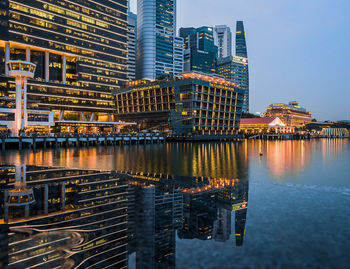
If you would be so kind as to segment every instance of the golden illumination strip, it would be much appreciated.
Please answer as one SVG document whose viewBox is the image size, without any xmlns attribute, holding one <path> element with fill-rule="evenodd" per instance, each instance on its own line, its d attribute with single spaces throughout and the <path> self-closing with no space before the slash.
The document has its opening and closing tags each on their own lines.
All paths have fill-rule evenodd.
<svg viewBox="0 0 350 269">
<path fill-rule="evenodd" d="M 87 49 L 83 47 L 80 47 L 78 46 L 65 43 L 61 43 L 61 42 L 54 41 L 55 43 L 60 44 L 66 46 L 75 47 L 79 48 L 83 50 L 88 50 L 104 55 L 106 55 L 119 58 L 126 60 L 127 60 L 127 57 L 124 57 L 111 54 L 106 53 L 102 53 L 99 51 L 94 50 L 90 49 Z M 43 38 L 36 36 L 30 35 L 26 33 L 17 32 L 12 30 L 9 30 L 10 33 L 12 33 L 27 36 L 38 39 L 44 40 L 49 42 L 53 42 L 53 41 L 49 39 Z M 95 60 L 97 59 L 95 58 L 90 58 Z M 83 57 L 86 57 L 82 55 L 80 55 Z M 101 60 L 99 61 L 103 61 L 105 60 Z M 112 61 L 111 63 L 113 63 Z"/>
<path fill-rule="evenodd" d="M 37 20 L 41 20 L 49 23 L 63 27 L 67 29 L 80 31 L 80 32 L 97 37 L 123 44 L 125 44 L 124 42 L 111 38 L 107 38 L 104 36 L 103 36 L 86 31 L 84 29 L 76 27 L 71 29 L 66 25 L 62 24 L 39 17 L 40 18 L 32 16 L 27 13 L 22 13 L 18 11 L 20 10 L 11 10 L 11 12 L 24 16 L 32 18 Z M 119 35 L 122 37 L 128 37 L 124 35 L 118 33 L 112 32 L 113 33 L 117 34 L 115 35 Z M 108 31 L 110 32 L 112 31 L 106 30 L 104 31 Z M 74 19 L 71 20 L 74 21 Z M 79 23 L 81 23 L 80 21 Z M 69 26 L 71 26 L 70 24 Z M 17 21 L 16 22 L 17 24 Z"/>
<path fill-rule="evenodd" d="M 88 90 L 84 88 L 74 88 L 63 86 L 59 86 L 47 85 L 32 83 L 28 82 L 28 85 L 41 86 L 41 87 L 54 88 L 59 88 L 71 90 L 82 91 L 98 93 L 102 94 L 111 95 L 113 95 L 109 92 L 104 92 L 100 91 Z M 15 84 L 14 82 L 11 83 Z M 63 83 L 62 85 L 64 85 Z"/>
<path fill-rule="evenodd" d="M 80 66 L 84 66 L 86 67 L 99 69 L 107 71 L 117 72 L 122 73 L 127 75 L 128 73 L 129 72 L 120 71 L 122 70 L 112 69 L 104 68 L 97 66 L 93 66 L 85 64 L 79 64 Z M 127 67 L 127 65 L 115 64 L 122 67 Z"/>
<path fill-rule="evenodd" d="M 65 0 L 65 1 L 76 5 L 93 11 L 95 12 L 102 13 L 100 14 L 105 15 L 118 20 L 125 22 L 127 22 L 127 21 L 122 19 L 106 13 L 99 11 L 91 9 L 83 5 L 78 4 L 78 3 L 67 0 Z M 89 0 L 87 0 L 93 3 L 94 3 L 99 6 L 103 6 L 113 10 L 113 8 L 109 7 L 106 6 L 100 3 L 96 3 L 95 1 Z M 129 8 L 126 6 L 121 5 L 123 4 L 112 2 L 114 1 L 109 1 L 111 2 L 126 8 L 127 9 Z M 123 12 L 119 10 L 115 10 L 118 12 L 127 16 L 128 14 Z M 127 0 L 129 1 L 131 0 Z"/>
<path fill-rule="evenodd" d="M 82 16 L 90 18 L 94 20 L 98 21 L 123 29 L 121 26 L 117 26 L 109 22 L 96 18 L 86 15 L 88 14 L 84 14 L 77 12 L 75 12 Z M 62 9 L 66 11 L 72 12 L 72 10 L 70 9 L 68 9 L 62 6 L 56 5 L 50 2 L 51 3 L 47 3 L 47 1 L 39 0 L 35 0 L 44 4 L 45 4 Z M 125 21 L 119 18 L 115 18 L 117 20 L 127 23 L 127 21 Z M 38 9 L 41 11 L 46 12 L 46 9 Z M 127 15 L 126 13 L 120 12 L 120 13 Z M 89 9 L 85 5 L 84 8 Z M 55 15 L 58 13 L 50 13 Z M 93 10 L 94 12 L 98 12 L 99 11 Z M 101 14 L 109 16 L 106 14 L 102 13 Z M 68 15 L 64 18 L 67 19 Z M 17 5 L 18 3 L 13 2 Z M 113 9 L 111 8 L 109 7 L 109 9 Z M 35 8 L 33 9 L 37 9 L 39 8 Z M 12 2 L 12 0 L 9 1 Z M 23 5 L 21 4 L 19 4 L 19 5 Z M 111 17 L 113 18 L 114 17 L 110 16 Z M 102 4 L 97 4 L 100 5 Z M 34 7 L 29 7 L 32 8 Z M 74 4 L 76 4 L 75 2 Z M 92 10 L 91 8 L 90 10 Z"/>
<path fill-rule="evenodd" d="M 79 82 L 92 83 L 90 84 L 101 85 L 112 87 L 116 87 L 120 88 L 120 86 L 116 84 L 108 84 L 96 82 L 87 81 L 83 80 L 79 80 Z M 123 81 L 128 81 L 127 79 L 123 80 L 125 79 L 117 79 Z"/>
<path fill-rule="evenodd" d="M 69 105 L 69 108 L 73 108 L 71 107 L 78 108 L 83 108 L 87 109 L 88 108 L 90 109 L 105 110 L 115 111 L 117 109 L 113 108 L 109 108 L 105 107 L 106 108 L 94 107 L 90 107 L 86 105 L 84 106 L 85 105 L 77 106 L 73 105 Z M 51 106 L 51 107 L 54 106 L 63 107 L 67 108 L 67 105 L 56 104 L 50 103 L 40 103 L 40 105 Z"/>
<path fill-rule="evenodd" d="M 73 99 L 87 100 L 92 101 L 110 102 L 115 102 L 115 100 L 111 100 L 97 99 L 93 99 L 82 97 L 71 96 L 65 95 L 55 95 L 48 93 L 41 94 L 39 93 L 34 93 L 29 91 L 27 94 L 31 95 L 42 96 L 47 96 L 60 98 Z"/>
<path fill-rule="evenodd" d="M 67 16 L 62 16 L 62 15 L 58 13 L 54 13 L 50 12 L 50 11 L 33 8 L 32 7 L 21 3 L 20 5 L 24 6 L 28 8 L 38 10 L 38 11 L 50 14 L 54 16 L 60 17 L 64 19 L 67 19 Z M 127 37 L 127 35 L 122 35 L 122 34 L 111 31 L 105 28 L 102 28 L 96 25 L 93 26 L 95 28 L 109 32 L 115 35 L 118 35 L 123 37 Z M 69 20 L 74 21 L 80 23 L 84 23 L 85 25 L 85 22 L 77 20 L 72 17 L 69 17 Z M 12 9 L 9 11 L 19 13 L 20 15 L 24 15 L 24 13 L 20 13 L 19 10 L 16 10 Z M 118 26 L 117 27 L 122 29 L 123 30 L 127 30 L 127 26 L 126 24 L 125 28 Z M 40 19 L 42 17 L 35 17 L 29 16 L 36 19 Z M 88 25 L 91 26 L 93 25 L 91 24 Z M 12 2 L 16 4 L 18 3 Z M 87 15 L 86 17 L 88 17 Z"/>
<path fill-rule="evenodd" d="M 29 47 L 30 49 L 35 48 L 32 50 L 45 51 L 49 51 L 47 52 L 57 54 L 60 55 L 65 55 L 69 57 L 79 57 L 79 55 L 74 54 L 67 52 L 58 51 L 50 49 L 48 49 L 31 45 L 26 44 L 24 43 L 9 41 L 4 41 L 0 40 L 0 42 L 10 42 L 10 48 L 13 43 L 15 47 L 20 47 L 24 48 Z"/>
<path fill-rule="evenodd" d="M 120 79 L 115 77 L 109 76 L 101 76 L 103 75 L 89 73 L 79 72 L 79 74 L 89 75 L 97 77 L 101 77 L 111 79 L 115 79 L 119 80 Z"/>
<path fill-rule="evenodd" d="M 67 37 L 80 40 L 91 43 L 104 46 L 104 47 L 108 47 L 113 49 L 118 50 L 125 52 L 127 52 L 127 49 L 122 49 L 107 45 L 107 44 L 100 43 L 93 41 L 85 39 L 70 35 L 65 34 L 55 31 L 48 30 L 47 28 L 42 28 L 31 24 L 29 25 L 21 22 L 10 20 L 8 21 L 11 22 L 15 24 L 20 24 L 28 27 L 35 28 L 39 30 L 53 33 Z M 91 50 L 90 48 L 86 50 Z M 67 29 L 69 29 L 68 27 Z M 76 46 L 75 44 L 74 46 Z"/>
</svg>

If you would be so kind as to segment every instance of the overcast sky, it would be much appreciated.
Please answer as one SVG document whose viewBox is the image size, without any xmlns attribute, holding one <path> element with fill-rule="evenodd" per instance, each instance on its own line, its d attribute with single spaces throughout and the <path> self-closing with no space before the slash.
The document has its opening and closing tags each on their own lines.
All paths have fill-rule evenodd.
<svg viewBox="0 0 350 269">
<path fill-rule="evenodd" d="M 291 100 L 296 100 L 304 107 L 311 111 L 313 117 L 319 120 L 350 120 L 350 0 L 206 0 L 177 0 L 178 6 L 177 27 L 188 27 L 211 26 L 223 24 L 229 25 L 234 32 L 235 20 L 244 20 L 247 37 L 247 41 L 250 75 L 250 112 L 263 112 L 270 103 L 286 103 Z M 131 9 L 136 12 L 136 0 L 131 0 Z"/>
</svg>

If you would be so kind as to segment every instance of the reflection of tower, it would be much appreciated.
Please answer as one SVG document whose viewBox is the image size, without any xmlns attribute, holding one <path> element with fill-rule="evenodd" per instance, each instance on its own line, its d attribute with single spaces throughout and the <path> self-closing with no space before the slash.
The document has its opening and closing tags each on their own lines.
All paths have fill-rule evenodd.
<svg viewBox="0 0 350 269">
<path fill-rule="evenodd" d="M 14 135 L 18 136 L 20 129 L 24 129 L 28 126 L 27 103 L 27 78 L 33 78 L 34 76 L 36 65 L 30 62 L 20 61 L 7 61 L 6 64 L 9 71 L 9 75 L 12 77 L 15 77 L 16 91 L 16 101 L 15 122 L 15 126 L 13 126 L 12 131 Z"/>
<path fill-rule="evenodd" d="M 175 230 L 179 225 L 179 219 L 182 219 L 182 196 L 173 188 L 158 186 L 149 186 L 136 189 L 137 200 L 136 211 L 136 268 L 175 268 Z"/>
<path fill-rule="evenodd" d="M 243 240 L 245 233 L 245 226 L 246 222 L 247 208 L 243 208 L 245 209 L 241 209 L 235 212 L 235 232 L 236 242 L 236 246 L 242 246 L 243 244 Z"/>
<path fill-rule="evenodd" d="M 231 232 L 231 210 L 229 210 L 222 208 L 218 208 L 217 213 L 218 211 L 217 219 L 214 223 L 214 228 L 213 232 L 215 241 L 224 242 L 228 240 L 230 236 Z"/>
<path fill-rule="evenodd" d="M 15 207 L 24 206 L 25 210 L 25 218 L 29 218 L 29 205 L 35 202 L 33 188 L 28 188 L 26 185 L 26 165 L 15 165 L 15 188 L 7 191 L 7 194 L 5 194 L 5 201 L 4 212 L 5 210 L 4 219 L 6 223 L 8 220 L 8 211 L 9 207 Z"/>
</svg>

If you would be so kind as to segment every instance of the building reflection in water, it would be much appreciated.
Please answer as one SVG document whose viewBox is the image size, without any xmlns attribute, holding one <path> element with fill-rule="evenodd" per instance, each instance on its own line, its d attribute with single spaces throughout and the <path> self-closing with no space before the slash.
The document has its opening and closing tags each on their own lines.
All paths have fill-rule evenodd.
<svg viewBox="0 0 350 269">
<path fill-rule="evenodd" d="M 109 172 L 94 170 L 77 169 L 37 166 L 1 166 L 0 196 L 1 206 L 0 226 L 1 232 L 0 245 L 2 266 L 13 268 L 57 268 L 61 266 L 65 268 L 127 268 L 129 255 L 136 255 L 136 268 L 176 268 L 176 232 L 179 238 L 223 241 L 228 241 L 234 231 L 235 244 L 240 247 L 243 243 L 248 201 L 248 179 L 230 179 L 207 177 L 172 176 L 164 174 Z M 27 198 L 17 194 L 24 190 L 33 190 L 32 198 Z M 21 171 L 21 188 L 18 188 L 18 171 Z M 234 210 L 234 228 L 230 217 Z"/>
</svg>

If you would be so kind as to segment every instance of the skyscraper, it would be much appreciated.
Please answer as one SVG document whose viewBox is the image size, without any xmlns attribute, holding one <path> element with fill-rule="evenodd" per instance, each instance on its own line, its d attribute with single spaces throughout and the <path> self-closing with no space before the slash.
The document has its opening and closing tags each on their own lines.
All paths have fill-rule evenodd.
<svg viewBox="0 0 350 269">
<path fill-rule="evenodd" d="M 129 80 L 135 80 L 136 74 L 136 53 L 137 49 L 136 38 L 137 15 L 129 11 L 128 14 L 128 28 L 127 37 L 128 57 L 127 65 L 128 67 L 128 74 L 127 76 Z"/>
<path fill-rule="evenodd" d="M 236 52 L 236 56 L 244 57 L 246 58 L 248 57 L 247 53 L 246 38 L 244 28 L 243 21 L 237 21 L 236 26 L 236 47 L 235 45 Z"/>
<path fill-rule="evenodd" d="M 184 71 L 198 71 L 204 73 L 215 73 L 215 66 L 218 50 L 218 48 L 214 44 L 213 28 L 204 26 L 196 29 L 194 28 L 180 28 L 179 34 L 184 40 Z"/>
<path fill-rule="evenodd" d="M 98 128 L 112 128 L 115 109 L 115 101 L 111 91 L 118 89 L 121 84 L 127 80 L 127 0 L 109 0 L 92 1 L 82 0 L 78 1 L 58 0 L 43 1 L 39 0 L 26 1 L 16 0 L 2 0 L 0 6 L 0 94 L 5 97 L 1 102 L 4 107 L 8 108 L 13 107 L 14 93 L 14 80 L 9 77 L 9 70 L 4 63 L 10 60 L 22 60 L 36 64 L 36 71 L 33 79 L 29 79 L 27 88 L 28 100 L 28 106 L 34 106 L 35 111 L 50 109 L 54 114 L 57 131 L 67 132 L 73 132 L 79 129 L 83 131 L 94 131 Z M 12 112 L 5 112 L 10 119 Z"/>
<path fill-rule="evenodd" d="M 236 26 L 236 43 L 235 47 L 236 51 L 236 56 L 246 58 L 246 62 L 248 63 L 247 57 L 248 59 L 246 40 L 246 35 L 244 29 L 243 21 L 237 21 Z M 249 112 L 249 72 L 248 65 L 238 65 L 238 71 L 237 69 L 238 74 L 241 78 L 242 84 L 241 84 L 245 91 L 243 105 L 243 112 Z"/>
<path fill-rule="evenodd" d="M 220 58 L 227 57 L 232 55 L 232 34 L 230 28 L 225 25 L 218 25 L 220 26 L 215 26 L 214 31 L 214 40 L 215 44 L 218 48 L 218 58 Z"/>
<path fill-rule="evenodd" d="M 239 85 L 242 90 L 244 90 L 244 97 L 243 101 L 242 112 L 249 112 L 249 79 L 248 66 L 248 62 L 247 58 L 236 56 L 229 56 L 231 57 L 219 58 L 217 61 L 217 74 L 218 74 L 226 78 L 231 80 Z"/>
<path fill-rule="evenodd" d="M 142 78 L 155 79 L 162 76 L 175 76 L 182 72 L 183 61 L 181 55 L 182 51 L 182 39 L 176 37 L 176 0 L 138 0 L 137 5 L 138 10 L 137 19 L 137 47 L 138 45 L 136 78 L 140 79 Z"/>
</svg>

